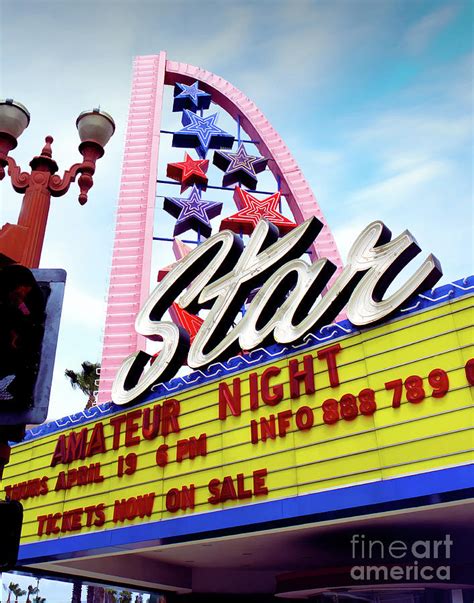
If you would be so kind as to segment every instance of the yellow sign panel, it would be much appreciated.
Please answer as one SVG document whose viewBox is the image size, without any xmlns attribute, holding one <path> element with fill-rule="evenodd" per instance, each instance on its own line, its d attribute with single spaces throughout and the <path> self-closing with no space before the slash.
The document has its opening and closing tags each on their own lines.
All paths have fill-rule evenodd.
<svg viewBox="0 0 474 603">
<path fill-rule="evenodd" d="M 26 442 L 14 447 L 1 484 L 6 495 L 22 500 L 24 507 L 23 543 L 165 519 L 395 477 L 474 461 L 474 407 L 470 385 L 474 382 L 472 298 L 464 296 L 453 301 L 329 343 L 197 387 L 175 392 L 172 397 L 156 400 Z"/>
</svg>

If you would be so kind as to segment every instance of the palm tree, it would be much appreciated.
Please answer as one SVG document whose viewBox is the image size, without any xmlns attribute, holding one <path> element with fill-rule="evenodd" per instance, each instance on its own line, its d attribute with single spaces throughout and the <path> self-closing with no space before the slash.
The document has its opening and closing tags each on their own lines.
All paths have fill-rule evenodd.
<svg viewBox="0 0 474 603">
<path fill-rule="evenodd" d="M 97 586 L 88 585 L 87 590 L 87 603 L 107 603 L 107 595 L 106 591 L 103 587 Z"/>
<path fill-rule="evenodd" d="M 100 363 L 92 363 L 88 361 L 84 361 L 81 365 L 81 371 L 77 372 L 71 369 L 66 369 L 64 374 L 69 380 L 73 389 L 77 388 L 88 397 L 85 408 L 87 409 L 96 405 L 96 399 L 95 395 L 97 388 L 96 384 L 97 374 L 97 369 L 100 369 Z M 72 592 L 71 603 L 81 603 L 82 591 L 82 584 L 79 582 L 74 582 Z M 87 590 L 87 601 L 93 601 L 96 593 L 94 587 L 88 585 Z"/>
<path fill-rule="evenodd" d="M 132 594 L 131 592 L 127 590 L 124 590 L 120 592 L 119 597 L 119 603 L 132 603 Z"/>
<path fill-rule="evenodd" d="M 10 603 L 11 599 L 11 595 L 15 593 L 15 592 L 19 587 L 19 585 L 15 583 L 11 582 L 10 583 L 8 589 L 9 591 L 8 598 L 6 603 Z"/>
<path fill-rule="evenodd" d="M 16 583 L 11 582 L 8 588 L 10 592 L 9 592 L 8 596 L 7 603 L 10 603 L 12 593 L 15 597 L 15 603 L 19 602 L 18 601 L 18 598 L 24 596 L 26 593 L 26 591 L 22 590 L 20 586 Z"/>
<path fill-rule="evenodd" d="M 105 589 L 105 602 L 108 603 L 114 603 L 118 602 L 116 597 L 117 593 L 114 589 L 109 588 Z"/>
<path fill-rule="evenodd" d="M 15 603 L 18 603 L 18 599 L 26 594 L 26 591 L 22 589 L 20 588 L 22 587 L 17 587 L 13 592 L 13 593 L 15 596 Z"/>
<path fill-rule="evenodd" d="M 33 603 L 46 603 L 46 599 L 38 595 L 33 599 Z"/>
<path fill-rule="evenodd" d="M 88 398 L 85 408 L 86 410 L 96 405 L 96 398 L 95 396 L 97 388 L 96 384 L 97 376 L 97 372 L 100 367 L 100 363 L 92 363 L 88 361 L 81 362 L 82 372 L 76 372 L 70 369 L 66 369 L 64 374 L 69 380 L 73 388 L 79 388 Z M 87 602 L 93 602 L 97 599 L 101 598 L 103 591 L 102 587 L 96 587 L 89 585 L 87 588 Z M 72 594 L 71 603 L 80 603 L 82 594 L 82 585 L 79 583 L 74 583 Z"/>
<path fill-rule="evenodd" d="M 77 581 L 76 580 L 73 584 L 71 603 L 81 603 L 82 591 L 82 583 Z"/>
<path fill-rule="evenodd" d="M 97 375 L 97 369 L 100 369 L 100 363 L 92 363 L 85 360 L 81 365 L 82 369 L 80 373 L 70 369 L 65 369 L 65 375 L 70 381 L 71 385 L 74 389 L 78 388 L 89 397 L 85 408 L 87 409 L 96 405 L 95 393 L 97 389 L 96 383 Z"/>
<path fill-rule="evenodd" d="M 27 598 L 26 603 L 32 603 L 30 597 L 30 596 L 38 593 L 40 591 L 39 590 L 38 586 L 29 585 L 27 588 Z"/>
</svg>

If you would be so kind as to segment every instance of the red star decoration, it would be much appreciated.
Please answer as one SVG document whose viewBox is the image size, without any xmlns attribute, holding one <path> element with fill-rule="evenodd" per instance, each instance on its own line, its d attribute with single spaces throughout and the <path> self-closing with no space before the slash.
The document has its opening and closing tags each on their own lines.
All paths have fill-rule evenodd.
<svg viewBox="0 0 474 603">
<path fill-rule="evenodd" d="M 189 334 L 191 343 L 192 343 L 203 323 L 203 319 L 196 315 L 190 313 L 181 308 L 177 303 L 173 303 L 169 310 L 170 315 L 174 323 L 184 328 Z M 176 262 L 159 270 L 157 279 L 160 283 L 169 271 L 176 266 Z M 183 247 L 184 248 L 188 247 L 180 242 Z M 183 256 L 187 254 L 184 252 Z"/>
<path fill-rule="evenodd" d="M 177 303 L 173 303 L 169 310 L 170 315 L 174 323 L 179 325 L 183 327 L 189 334 L 190 338 L 190 342 L 192 343 L 202 325 L 204 321 L 198 316 L 190 313 L 181 308 Z"/>
<path fill-rule="evenodd" d="M 202 159 L 194 160 L 186 151 L 184 162 L 170 163 L 167 166 L 166 176 L 181 183 L 181 193 L 190 186 L 197 184 L 202 190 L 206 190 L 208 181 L 208 178 L 206 174 L 209 164 L 209 160 Z"/>
<path fill-rule="evenodd" d="M 253 231 L 260 220 L 264 218 L 276 226 L 277 226 L 281 234 L 286 234 L 297 226 L 297 225 L 277 211 L 281 195 L 279 191 L 264 199 L 258 199 L 245 190 L 236 186 L 234 193 L 234 199 L 240 211 L 222 220 L 220 230 L 228 229 L 238 233 L 250 235 Z"/>
</svg>

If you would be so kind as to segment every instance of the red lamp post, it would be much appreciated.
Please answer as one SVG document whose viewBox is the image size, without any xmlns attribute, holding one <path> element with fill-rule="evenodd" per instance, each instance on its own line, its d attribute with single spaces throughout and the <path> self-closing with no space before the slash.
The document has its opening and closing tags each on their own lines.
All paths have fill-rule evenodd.
<svg viewBox="0 0 474 603">
<path fill-rule="evenodd" d="M 0 230 L 0 253 L 29 268 L 38 268 L 45 234 L 51 198 L 64 195 L 79 173 L 78 184 L 80 189 L 79 203 L 86 204 L 88 191 L 92 188 L 96 162 L 104 153 L 104 148 L 114 132 L 116 126 L 111 116 L 98 109 L 81 113 L 77 119 L 76 124 L 81 142 L 79 151 L 83 157 L 83 162 L 75 164 L 61 176 L 57 175 L 58 165 L 52 158 L 51 144 L 54 140 L 50 135 L 45 138 L 46 143 L 40 155 L 33 158 L 30 163 L 31 173 L 23 172 L 8 153 L 17 146 L 17 139 L 28 125 L 30 118 L 29 112 L 22 104 L 10 99 L 0 100 L 0 180 L 4 178 L 6 166 L 14 189 L 18 192 L 24 194 L 21 210 L 17 224 L 5 224 Z"/>
</svg>

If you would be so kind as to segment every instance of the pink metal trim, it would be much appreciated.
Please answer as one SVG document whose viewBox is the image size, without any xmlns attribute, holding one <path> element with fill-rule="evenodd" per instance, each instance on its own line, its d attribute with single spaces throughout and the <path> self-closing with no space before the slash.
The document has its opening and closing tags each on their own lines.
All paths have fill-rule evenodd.
<svg viewBox="0 0 474 603">
<path fill-rule="evenodd" d="M 159 55 L 137 57 L 134 61 L 133 79 L 117 213 L 116 226 L 105 327 L 98 398 L 99 404 L 109 401 L 114 376 L 124 357 L 131 354 L 144 344 L 137 335 L 134 328 L 135 317 L 144 301 L 149 296 L 155 201 L 162 104 L 166 56 L 164 52 Z"/>
<path fill-rule="evenodd" d="M 338 267 L 332 281 L 342 269 L 342 262 L 334 239 L 309 185 L 285 144 L 259 109 L 242 92 L 215 74 L 190 65 L 166 60 L 165 51 L 157 55 L 135 57 L 132 91 L 118 204 L 115 236 L 105 328 L 98 403 L 109 402 L 112 384 L 117 370 L 124 358 L 145 345 L 134 331 L 135 317 L 144 301 L 149 296 L 153 229 L 162 103 L 164 84 L 200 82 L 200 88 L 211 93 L 214 101 L 235 118 L 239 117 L 241 125 L 250 137 L 261 142 L 259 147 L 261 154 L 271 158 L 268 166 L 276 178 L 280 178 L 282 189 L 296 222 L 301 222 L 315 215 L 324 225 L 314 247 L 313 260 L 323 256 L 329 259 Z M 186 254 L 186 246 L 179 241 L 173 247 L 178 259 Z"/>
</svg>

